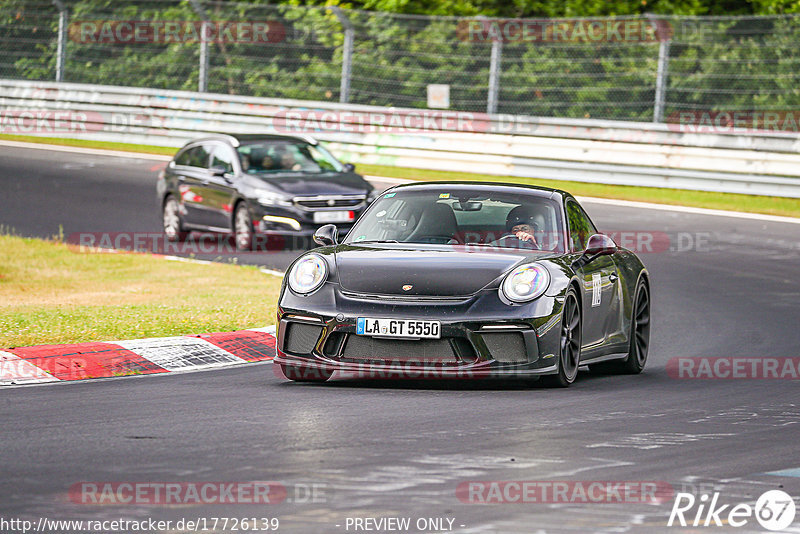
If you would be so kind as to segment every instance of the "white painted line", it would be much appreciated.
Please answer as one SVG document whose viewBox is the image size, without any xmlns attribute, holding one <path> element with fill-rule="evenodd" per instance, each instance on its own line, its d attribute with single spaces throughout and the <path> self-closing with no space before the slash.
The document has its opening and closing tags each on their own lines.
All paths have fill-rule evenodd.
<svg viewBox="0 0 800 534">
<path fill-rule="evenodd" d="M 729 217 L 774 222 L 794 224 L 800 224 L 800 218 L 770 215 L 766 214 L 751 213 L 712 209 L 652 203 L 589 197 L 575 197 L 582 203 L 590 203 L 610 205 L 643 209 L 651 209 L 703 215 Z"/>
<path fill-rule="evenodd" d="M 415 180 L 398 178 L 394 178 L 378 176 L 368 175 L 363 175 L 368 181 L 372 181 L 372 180 L 389 183 L 393 185 L 397 185 L 416 182 L 420 180 Z"/>
<path fill-rule="evenodd" d="M 800 218 L 753 213 L 679 206 L 663 204 L 589 197 L 576 197 L 581 202 L 593 203 L 646 209 L 654 209 L 703 215 L 730 217 L 754 220 L 795 224 L 800 224 Z M 7 146 L 99 155 L 124 157 L 162 161 L 171 161 L 171 156 L 142 153 L 53 145 L 0 140 L 0 146 Z M 368 175 L 364 175 L 366 179 L 384 182 L 396 185 L 414 182 L 415 180 Z M 274 274 L 278 271 L 271 271 L 266 274 Z"/>
<path fill-rule="evenodd" d="M 0 146 L 4 146 L 66 152 L 85 154 L 152 160 L 161 161 L 170 161 L 173 156 L 114 150 L 99 149 L 61 145 L 55 145 L 42 143 L 22 142 L 6 140 L 0 139 Z"/>
<path fill-rule="evenodd" d="M 279 271 L 263 268 L 258 269 L 263 273 L 269 275 L 276 276 L 282 278 L 283 278 L 285 274 L 286 273 Z"/>
<path fill-rule="evenodd" d="M 167 337 L 163 338 L 151 338 L 135 340 L 119 341 L 114 343 L 133 352 L 171 372 L 225 366 L 246 363 L 246 361 L 201 338 L 193 337 Z"/>
<path fill-rule="evenodd" d="M 276 326 L 274 325 L 270 325 L 270 326 L 259 328 L 250 328 L 245 330 L 249 331 L 265 333 L 270 335 L 275 336 L 276 332 Z"/>
<path fill-rule="evenodd" d="M 60 381 L 28 361 L 20 358 L 12 353 L 0 351 L 0 385 L 25 384 L 51 382 Z"/>
<path fill-rule="evenodd" d="M 202 260 L 191 258 L 182 257 L 176 256 L 166 255 L 162 258 L 169 261 L 174 261 L 186 263 L 205 265 L 209 265 L 215 263 L 208 260 Z"/>
</svg>

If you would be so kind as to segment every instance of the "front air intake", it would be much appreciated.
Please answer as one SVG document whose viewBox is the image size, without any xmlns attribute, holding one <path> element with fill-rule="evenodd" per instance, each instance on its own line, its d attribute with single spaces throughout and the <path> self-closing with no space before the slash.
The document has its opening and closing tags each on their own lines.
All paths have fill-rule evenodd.
<svg viewBox="0 0 800 534">
<path fill-rule="evenodd" d="M 483 333 L 482 338 L 487 347 L 492 358 L 498 362 L 509 363 L 527 362 L 527 353 L 524 339 L 521 332 L 497 332 L 495 333 Z"/>
<path fill-rule="evenodd" d="M 302 354 L 307 354 L 312 352 L 317 342 L 322 331 L 322 326 L 293 322 L 289 322 L 286 326 L 286 330 L 284 340 L 284 352 Z"/>
<path fill-rule="evenodd" d="M 422 364 L 429 363 L 437 363 L 458 364 L 458 358 L 447 338 L 438 339 L 404 340 L 396 339 L 386 339 L 361 336 L 350 334 L 345 342 L 342 354 L 342 361 L 356 361 L 360 362 L 371 361 L 383 363 L 396 363 L 405 362 Z"/>
</svg>

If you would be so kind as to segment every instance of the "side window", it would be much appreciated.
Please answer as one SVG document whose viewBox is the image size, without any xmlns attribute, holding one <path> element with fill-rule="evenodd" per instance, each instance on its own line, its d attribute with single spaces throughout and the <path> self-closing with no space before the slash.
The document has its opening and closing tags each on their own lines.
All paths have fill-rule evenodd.
<svg viewBox="0 0 800 534">
<path fill-rule="evenodd" d="M 209 153 L 207 147 L 200 145 L 201 146 L 196 146 L 189 149 L 180 154 L 176 160 L 176 164 L 180 165 L 204 168 L 208 168 L 208 163 Z"/>
<path fill-rule="evenodd" d="M 228 173 L 233 172 L 233 155 L 228 147 L 221 145 L 214 145 L 212 152 L 211 166 L 223 165 Z"/>
<path fill-rule="evenodd" d="M 595 227 L 580 206 L 575 201 L 567 200 L 566 209 L 570 235 L 571 247 L 573 251 L 579 251 L 584 250 L 587 244 L 589 237 L 597 232 Z"/>
<path fill-rule="evenodd" d="M 191 149 L 185 150 L 178 155 L 175 159 L 175 164 L 185 166 L 189 165 Z"/>
</svg>

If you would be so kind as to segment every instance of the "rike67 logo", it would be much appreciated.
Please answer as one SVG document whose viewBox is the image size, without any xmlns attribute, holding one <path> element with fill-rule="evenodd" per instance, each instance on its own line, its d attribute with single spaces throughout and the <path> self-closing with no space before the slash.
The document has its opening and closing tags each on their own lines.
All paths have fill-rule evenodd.
<svg viewBox="0 0 800 534">
<path fill-rule="evenodd" d="M 677 493 L 673 505 L 667 526 L 718 527 L 726 526 L 737 527 L 742 527 L 746 525 L 754 518 L 765 529 L 772 531 L 782 531 L 791 525 L 795 518 L 796 509 L 794 501 L 790 495 L 780 490 L 770 490 L 761 495 L 754 506 L 744 503 L 734 505 L 726 504 L 718 504 L 720 494 L 716 491 L 710 498 L 708 494 L 702 494 L 698 499 L 691 493 Z"/>
</svg>

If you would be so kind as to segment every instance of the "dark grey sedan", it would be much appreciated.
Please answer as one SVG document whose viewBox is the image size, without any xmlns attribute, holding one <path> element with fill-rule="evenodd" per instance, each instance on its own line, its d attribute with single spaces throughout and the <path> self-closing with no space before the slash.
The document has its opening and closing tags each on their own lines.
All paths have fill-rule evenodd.
<svg viewBox="0 0 800 534">
<path fill-rule="evenodd" d="M 181 148 L 159 177 L 157 184 L 157 198 L 162 214 L 163 226 L 166 237 L 173 241 L 184 239 L 190 231 L 213 232 L 234 235 L 237 250 L 251 250 L 269 242 L 268 237 L 278 236 L 296 243 L 309 242 L 314 230 L 322 224 L 335 224 L 339 232 L 346 233 L 373 199 L 373 187 L 360 175 L 354 172 L 354 165 L 342 163 L 313 138 L 277 135 L 216 135 L 192 141 Z"/>
</svg>

